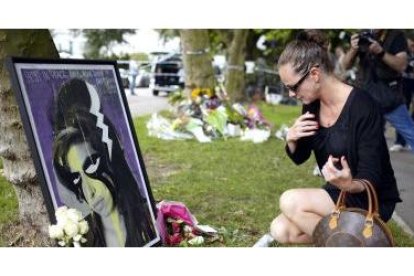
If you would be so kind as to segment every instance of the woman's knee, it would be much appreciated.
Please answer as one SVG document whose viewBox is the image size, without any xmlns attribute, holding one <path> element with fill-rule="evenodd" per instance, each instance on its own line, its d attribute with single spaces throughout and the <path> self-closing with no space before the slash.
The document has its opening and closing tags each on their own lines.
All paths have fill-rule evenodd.
<svg viewBox="0 0 414 276">
<path fill-rule="evenodd" d="M 283 214 L 290 218 L 300 210 L 300 206 L 303 201 L 302 194 L 299 190 L 293 189 L 292 190 L 288 190 L 282 193 L 282 194 L 279 200 L 279 207 Z"/>
<path fill-rule="evenodd" d="M 282 215 L 277 216 L 272 222 L 270 226 L 270 233 L 273 238 L 280 243 L 289 243 L 289 226 L 287 220 Z"/>
</svg>

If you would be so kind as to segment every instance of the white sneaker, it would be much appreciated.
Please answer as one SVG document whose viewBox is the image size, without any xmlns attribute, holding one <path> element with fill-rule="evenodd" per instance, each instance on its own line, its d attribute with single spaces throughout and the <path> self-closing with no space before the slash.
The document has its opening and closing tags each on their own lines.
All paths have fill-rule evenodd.
<svg viewBox="0 0 414 276">
<path fill-rule="evenodd" d="M 252 246 L 255 247 L 269 247 L 269 246 L 274 240 L 274 238 L 269 234 L 265 234 Z"/>
<path fill-rule="evenodd" d="M 390 153 L 391 152 L 399 152 L 404 150 L 404 148 L 402 145 L 398 144 L 395 144 L 393 145 L 389 148 Z"/>
</svg>

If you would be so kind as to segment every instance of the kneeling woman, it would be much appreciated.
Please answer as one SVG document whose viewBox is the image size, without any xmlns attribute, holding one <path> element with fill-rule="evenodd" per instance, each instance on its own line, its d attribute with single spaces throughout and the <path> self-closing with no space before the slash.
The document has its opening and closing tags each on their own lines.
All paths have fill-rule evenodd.
<svg viewBox="0 0 414 276">
<path fill-rule="evenodd" d="M 326 47 L 326 41 L 321 33 L 309 33 L 305 36 L 288 44 L 278 61 L 279 73 L 282 81 L 289 91 L 289 96 L 294 97 L 303 103 L 302 113 L 288 131 L 286 150 L 289 157 L 298 165 L 306 161 L 313 151 L 326 183 L 322 188 L 313 188 L 293 189 L 284 192 L 279 201 L 281 214 L 276 217 L 271 225 L 271 234 L 279 243 L 312 243 L 312 232 L 322 217 L 331 213 L 341 190 L 348 191 L 347 206 L 367 209 L 367 200 L 363 185 L 353 179 L 365 179 L 375 187 L 380 203 L 380 217 L 387 222 L 391 217 L 397 202 L 401 203 L 383 132 L 382 116 L 378 107 L 374 101 L 366 92 L 343 83 L 334 76 L 333 69 Z"/>
</svg>

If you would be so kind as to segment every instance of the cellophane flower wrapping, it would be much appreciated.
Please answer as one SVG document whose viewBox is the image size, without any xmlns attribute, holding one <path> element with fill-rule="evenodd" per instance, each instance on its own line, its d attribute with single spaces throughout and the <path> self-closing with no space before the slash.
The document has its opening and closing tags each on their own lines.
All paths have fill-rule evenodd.
<svg viewBox="0 0 414 276">
<path fill-rule="evenodd" d="M 158 210 L 157 217 L 157 225 L 162 241 L 165 246 L 202 246 L 206 240 L 205 235 L 197 226 L 198 222 L 185 205 L 181 202 L 167 201 L 162 201 L 156 205 Z M 214 237 L 214 234 L 209 234 L 208 238 Z"/>
</svg>

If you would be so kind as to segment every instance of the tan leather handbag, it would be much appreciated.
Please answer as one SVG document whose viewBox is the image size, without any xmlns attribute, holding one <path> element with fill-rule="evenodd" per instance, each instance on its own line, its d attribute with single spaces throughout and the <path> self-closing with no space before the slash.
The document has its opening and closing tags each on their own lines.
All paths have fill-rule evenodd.
<svg viewBox="0 0 414 276">
<path fill-rule="evenodd" d="M 334 211 L 329 215 L 323 217 L 316 227 L 313 233 L 313 241 L 315 246 L 322 247 L 390 247 L 394 246 L 394 241 L 391 232 L 385 223 L 380 219 L 378 211 L 379 206 L 377 196 L 374 188 L 368 181 L 364 180 L 354 179 L 364 185 L 366 191 L 368 196 L 368 210 L 364 210 L 359 208 L 348 208 L 345 206 L 346 192 L 342 191 L 339 196 Z"/>
</svg>

